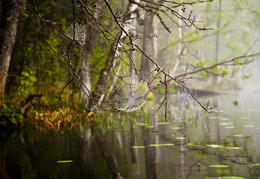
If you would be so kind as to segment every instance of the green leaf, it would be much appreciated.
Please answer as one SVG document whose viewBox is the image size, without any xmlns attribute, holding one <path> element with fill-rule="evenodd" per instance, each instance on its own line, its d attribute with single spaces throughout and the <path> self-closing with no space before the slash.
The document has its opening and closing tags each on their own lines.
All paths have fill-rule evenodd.
<svg viewBox="0 0 260 179">
<path fill-rule="evenodd" d="M 207 177 L 204 179 L 246 179 L 243 177 L 230 176 L 227 176 L 223 177 Z"/>
<path fill-rule="evenodd" d="M 230 166 L 226 165 L 211 165 L 208 167 L 213 168 L 228 168 Z"/>
<path fill-rule="evenodd" d="M 164 125 L 171 124 L 169 122 L 159 122 L 158 125 Z"/>
<path fill-rule="evenodd" d="M 177 140 L 185 140 L 185 137 L 176 137 Z"/>
<path fill-rule="evenodd" d="M 9 17 L 7 17 L 7 21 L 10 22 L 12 22 L 12 19 Z"/>
<path fill-rule="evenodd" d="M 215 144 L 210 144 L 212 145 L 206 145 L 207 147 L 216 148 L 224 148 L 224 146 Z"/>
<path fill-rule="evenodd" d="M 145 148 L 145 146 L 132 146 L 132 148 L 139 149 Z"/>
<path fill-rule="evenodd" d="M 71 160 L 61 160 L 57 161 L 57 163 L 71 163 L 73 161 Z"/>
<path fill-rule="evenodd" d="M 254 75 L 250 74 L 247 74 L 249 75 L 243 75 L 242 79 L 245 80 L 250 78 Z"/>
<path fill-rule="evenodd" d="M 233 150 L 242 150 L 244 148 L 240 147 L 226 147 L 226 149 Z"/>
<path fill-rule="evenodd" d="M 175 145 L 171 143 L 168 143 L 164 144 L 151 144 L 148 146 L 155 147 L 167 146 L 171 146 Z"/>
</svg>

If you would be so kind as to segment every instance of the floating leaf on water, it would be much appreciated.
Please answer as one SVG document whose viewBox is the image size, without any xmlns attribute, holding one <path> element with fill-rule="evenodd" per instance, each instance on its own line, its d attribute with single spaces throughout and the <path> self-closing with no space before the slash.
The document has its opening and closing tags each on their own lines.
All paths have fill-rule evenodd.
<svg viewBox="0 0 260 179">
<path fill-rule="evenodd" d="M 251 118 L 249 117 L 243 117 L 240 119 L 248 120 Z"/>
<path fill-rule="evenodd" d="M 234 137 L 245 137 L 242 135 L 234 135 Z"/>
<path fill-rule="evenodd" d="M 172 128 L 170 129 L 177 130 L 182 129 L 179 127 L 170 127 Z"/>
<path fill-rule="evenodd" d="M 211 144 L 213 145 L 206 145 L 207 147 L 216 148 L 224 148 L 224 146 L 215 144 Z"/>
<path fill-rule="evenodd" d="M 207 177 L 204 179 L 246 179 L 243 177 L 230 176 L 227 176 L 223 177 Z"/>
<path fill-rule="evenodd" d="M 185 145 L 187 146 L 197 146 L 193 143 L 189 143 L 187 144 Z"/>
<path fill-rule="evenodd" d="M 260 163 L 255 163 L 257 164 L 252 164 L 248 166 L 256 167 L 260 167 Z"/>
<path fill-rule="evenodd" d="M 234 126 L 227 126 L 224 128 L 229 129 L 234 129 L 236 127 Z"/>
<path fill-rule="evenodd" d="M 224 126 L 231 125 L 231 123 L 220 123 L 220 125 Z"/>
<path fill-rule="evenodd" d="M 185 140 L 185 137 L 176 137 L 177 140 Z"/>
<path fill-rule="evenodd" d="M 249 128 L 253 128 L 255 126 L 251 125 L 246 125 L 243 127 Z"/>
<path fill-rule="evenodd" d="M 221 118 L 217 116 L 214 116 L 210 117 L 210 119 L 217 119 Z"/>
<path fill-rule="evenodd" d="M 218 119 L 222 120 L 220 121 L 226 121 L 230 119 L 223 117 L 222 117 Z"/>
<path fill-rule="evenodd" d="M 146 128 L 154 128 L 154 126 L 150 125 L 145 125 Z"/>
<path fill-rule="evenodd" d="M 158 125 L 164 125 L 171 124 L 169 122 L 159 122 Z"/>
<path fill-rule="evenodd" d="M 208 167 L 213 168 L 228 168 L 230 166 L 226 165 L 211 165 Z"/>
<path fill-rule="evenodd" d="M 145 148 L 145 146 L 132 146 L 132 148 L 139 149 Z"/>
<path fill-rule="evenodd" d="M 149 126 L 149 124 L 145 123 L 138 123 L 137 121 L 136 125 L 141 126 Z"/>
<path fill-rule="evenodd" d="M 260 127 L 256 127 L 257 130 L 260 130 Z"/>
<path fill-rule="evenodd" d="M 226 147 L 226 149 L 233 150 L 242 150 L 244 148 L 240 147 Z"/>
<path fill-rule="evenodd" d="M 148 146 L 155 147 L 167 146 L 171 146 L 175 145 L 171 143 L 168 143 L 164 144 L 151 144 Z"/>
<path fill-rule="evenodd" d="M 61 160 L 57 161 L 57 163 L 71 163 L 73 161 L 71 160 Z"/>
</svg>

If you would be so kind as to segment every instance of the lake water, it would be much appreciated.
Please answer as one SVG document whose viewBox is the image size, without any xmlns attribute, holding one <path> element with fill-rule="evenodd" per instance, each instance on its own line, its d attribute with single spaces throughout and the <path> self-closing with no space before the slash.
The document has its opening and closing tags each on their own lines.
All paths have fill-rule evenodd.
<svg viewBox="0 0 260 179">
<path fill-rule="evenodd" d="M 164 122 L 162 114 L 154 112 L 153 108 L 149 104 L 137 114 L 129 113 L 113 114 L 113 120 L 107 119 L 107 122 L 100 123 L 92 129 L 85 126 L 62 132 L 52 130 L 46 131 L 41 131 L 34 128 L 27 128 L 23 131 L 10 134 L 2 134 L 0 145 L 0 178 L 117 178 L 146 178 L 151 179 L 155 178 L 176 179 L 211 179 L 220 177 L 225 178 L 239 178 L 256 179 L 260 177 L 260 91 L 242 91 L 230 93 L 209 98 L 211 104 L 218 106 L 213 113 L 207 114 L 195 110 L 189 111 L 196 117 L 189 118 L 184 115 L 178 118 L 170 117 L 168 122 Z M 137 115 L 139 113 L 147 115 Z"/>
</svg>

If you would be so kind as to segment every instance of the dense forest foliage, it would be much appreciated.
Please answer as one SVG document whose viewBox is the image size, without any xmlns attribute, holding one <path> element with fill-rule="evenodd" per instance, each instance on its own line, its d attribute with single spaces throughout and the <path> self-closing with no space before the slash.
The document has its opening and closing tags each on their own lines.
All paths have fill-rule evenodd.
<svg viewBox="0 0 260 179">
<path fill-rule="evenodd" d="M 131 112 L 141 108 L 148 99 L 153 99 L 157 95 L 162 95 L 158 107 L 165 106 L 165 114 L 167 119 L 168 95 L 182 89 L 187 92 L 202 109 L 209 111 L 210 107 L 201 103 L 192 92 L 192 88 L 199 88 L 213 91 L 239 88 L 239 79 L 246 79 L 251 77 L 250 71 L 243 70 L 245 65 L 251 62 L 260 52 L 257 52 L 259 31 L 255 30 L 259 28 L 259 10 L 260 2 L 255 0 L 189 0 L 185 1 L 145 0 L 123 0 L 119 1 L 107 0 L 50 0 L 46 1 L 34 0 L 5 0 L 0 2 L 0 91 L 1 95 L 0 110 L 0 128 L 10 128 L 21 126 L 26 119 L 35 119 L 42 122 L 45 127 L 54 128 L 66 125 L 71 126 L 74 121 L 80 119 L 92 120 L 93 111 L 122 111 Z"/>
</svg>

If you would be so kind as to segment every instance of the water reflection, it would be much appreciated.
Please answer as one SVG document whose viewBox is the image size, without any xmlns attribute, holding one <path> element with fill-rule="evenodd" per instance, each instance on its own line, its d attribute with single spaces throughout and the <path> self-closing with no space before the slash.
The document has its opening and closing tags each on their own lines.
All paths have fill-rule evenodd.
<svg viewBox="0 0 260 179">
<path fill-rule="evenodd" d="M 217 112 L 209 114 L 199 114 L 194 118 L 172 119 L 165 123 L 164 118 L 160 113 L 155 113 L 150 106 L 142 112 L 151 114 L 135 118 L 133 113 L 123 113 L 113 116 L 114 122 L 108 121 L 93 128 L 74 129 L 63 133 L 56 131 L 39 131 L 33 128 L 27 128 L 21 132 L 15 133 L 0 142 L 0 178 L 150 178 L 183 178 L 201 179 L 207 177 L 238 176 L 246 178 L 260 178 L 260 172 L 259 168 L 260 158 L 259 152 L 260 144 L 258 137 L 260 133 L 259 108 L 260 96 L 253 93 L 241 93 L 212 97 L 210 101 L 218 106 Z M 56 163 L 60 160 L 72 160 L 72 163 Z M 233 101 L 238 101 L 238 106 L 233 105 Z"/>
</svg>

